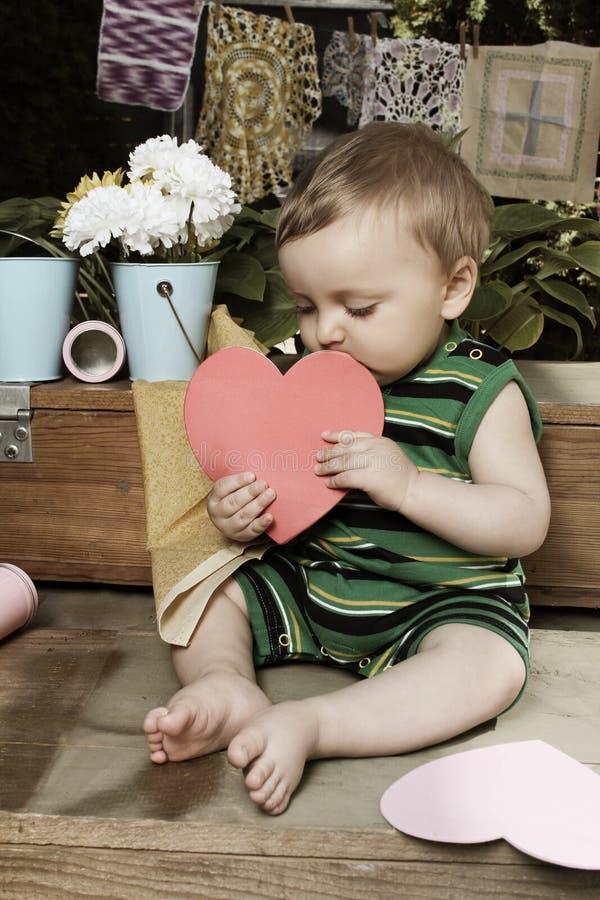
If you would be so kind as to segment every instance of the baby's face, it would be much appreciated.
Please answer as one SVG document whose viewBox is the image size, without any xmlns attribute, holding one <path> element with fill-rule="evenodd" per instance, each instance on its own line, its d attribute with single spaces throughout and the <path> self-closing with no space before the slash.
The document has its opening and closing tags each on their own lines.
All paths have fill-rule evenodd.
<svg viewBox="0 0 600 900">
<path fill-rule="evenodd" d="M 332 349 L 347 353 L 367 367 L 382 386 L 405 375 L 430 356 L 448 332 L 443 307 L 447 285 L 447 277 L 436 254 L 420 245 L 406 226 L 399 224 L 390 211 L 342 218 L 312 234 L 287 243 L 279 251 L 280 264 L 289 289 L 297 300 L 300 334 L 305 346 L 311 351 Z"/>
</svg>

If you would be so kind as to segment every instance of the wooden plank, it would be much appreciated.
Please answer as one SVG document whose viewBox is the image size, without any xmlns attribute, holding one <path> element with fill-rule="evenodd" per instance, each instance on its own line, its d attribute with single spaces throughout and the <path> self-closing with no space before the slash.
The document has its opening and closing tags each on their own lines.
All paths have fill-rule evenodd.
<svg viewBox="0 0 600 900">
<path fill-rule="evenodd" d="M 66 900 L 83 896 L 108 897 L 118 900 L 136 900 L 149 895 L 230 900 L 234 897 L 262 900 L 277 900 L 309 897 L 313 900 L 363 900 L 367 895 L 386 900 L 408 897 L 412 900 L 425 900 L 442 897 L 446 900 L 484 900 L 488 898 L 539 898 L 545 900 L 562 900 L 566 897 L 596 898 L 600 887 L 600 873 L 563 869 L 521 860 L 512 865 L 469 865 L 414 862 L 374 862 L 361 857 L 350 859 L 305 860 L 154 852 L 83 850 L 49 846 L 37 848 L 0 848 L 0 868 L 3 878 L 2 897 L 23 900 Z"/>
<path fill-rule="evenodd" d="M 51 899 L 88 895 L 124 898 L 147 896 L 149 882 L 153 891 L 178 896 L 233 897 L 364 897 L 366 892 L 380 898 L 409 898 L 532 897 L 598 896 L 600 875 L 543 865 L 501 841 L 469 846 L 421 842 L 396 832 L 381 817 L 378 800 L 386 786 L 421 763 L 455 752 L 515 740 L 543 739 L 600 772 L 598 685 L 600 669 L 596 632 L 533 631 L 530 684 L 522 701 L 505 716 L 443 745 L 400 757 L 317 761 L 308 765 L 304 782 L 285 815 L 276 819 L 263 815 L 248 799 L 239 773 L 229 765 L 223 753 L 174 765 L 151 766 L 139 725 L 148 706 L 167 698 L 175 686 L 168 647 L 154 634 L 139 630 L 140 608 L 109 629 L 90 628 L 86 600 L 94 607 L 93 620 L 96 624 L 102 596 L 88 589 L 78 593 L 82 607 L 78 623 L 73 605 L 62 607 L 57 589 L 45 623 L 41 620 L 4 642 L 0 662 L 0 897 Z M 260 672 L 261 685 L 275 702 L 334 689 L 353 679 L 348 673 L 300 664 Z"/>
<path fill-rule="evenodd" d="M 127 379 L 122 379 L 96 384 L 87 384 L 70 376 L 56 382 L 40 383 L 31 387 L 31 409 L 85 410 L 134 411 L 133 398 L 131 390 L 131 382 Z"/>
<path fill-rule="evenodd" d="M 554 597 L 560 598 L 561 588 L 565 599 L 569 590 L 571 600 L 575 599 L 579 605 L 600 606 L 600 495 L 600 427 L 548 425 L 545 431 L 539 448 L 547 478 L 552 501 L 551 528 L 541 549 L 523 561 L 529 586 L 542 588 L 542 603 L 546 600 L 546 588 L 551 589 Z M 532 600 L 536 601 L 540 596 L 532 591 Z"/>
<path fill-rule="evenodd" d="M 135 419 L 131 412 L 107 412 L 35 410 L 32 429 L 34 464 L 0 464 L 0 492 L 3 498 L 3 527 L 0 533 L 0 556 L 22 567 L 35 579 L 92 580 L 134 584 L 151 584 L 150 556 L 146 549 L 144 490 Z"/>
<path fill-rule="evenodd" d="M 538 401 L 544 422 L 552 423 L 600 425 L 600 363 L 553 362 L 532 360 L 518 360 L 517 365 Z"/>
</svg>

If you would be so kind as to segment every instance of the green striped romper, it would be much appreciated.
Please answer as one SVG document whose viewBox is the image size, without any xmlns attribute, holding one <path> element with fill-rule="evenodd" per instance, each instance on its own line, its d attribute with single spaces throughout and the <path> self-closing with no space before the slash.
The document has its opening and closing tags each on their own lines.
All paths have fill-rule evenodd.
<svg viewBox="0 0 600 900">
<path fill-rule="evenodd" d="M 528 668 L 528 602 L 521 565 L 517 559 L 478 556 L 462 550 L 425 531 L 396 512 L 385 510 L 373 504 L 364 492 L 351 492 L 329 513 L 287 545 L 270 549 L 261 560 L 248 562 L 234 575 L 245 595 L 254 636 L 254 663 L 260 667 L 294 659 L 339 666 L 369 677 L 415 654 L 423 637 L 438 626 L 449 623 L 464 623 L 484 627 L 507 639 L 518 650 Z M 404 378 L 383 388 L 385 407 L 384 435 L 396 441 L 419 468 L 470 483 L 468 459 L 473 439 L 488 407 L 507 383 L 514 379 L 520 386 L 529 406 L 536 441 L 541 436 L 541 423 L 535 400 L 513 362 L 495 349 L 473 340 L 454 323 L 445 344 L 423 365 Z"/>
</svg>

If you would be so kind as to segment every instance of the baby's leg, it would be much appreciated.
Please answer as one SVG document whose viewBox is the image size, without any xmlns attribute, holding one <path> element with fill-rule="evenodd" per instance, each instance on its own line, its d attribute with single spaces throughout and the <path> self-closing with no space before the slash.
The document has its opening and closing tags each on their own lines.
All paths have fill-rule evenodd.
<svg viewBox="0 0 600 900">
<path fill-rule="evenodd" d="M 145 717 L 144 728 L 152 761 L 158 763 L 183 760 L 225 749 L 231 739 L 252 716 L 269 706 L 270 702 L 256 683 L 252 652 L 253 640 L 243 595 L 236 582 L 231 578 L 211 597 L 201 621 L 188 647 L 173 649 L 173 664 L 182 686 L 165 707 L 154 708 Z"/>
<path fill-rule="evenodd" d="M 302 700 L 278 704 L 260 712 L 231 740 L 227 756 L 234 766 L 246 770 L 245 778 L 251 799 L 272 815 L 283 812 L 300 780 L 306 760 L 315 758 L 384 756 L 408 752 L 446 740 L 498 715 L 514 701 L 522 687 L 525 676 L 525 666 L 517 651 L 503 638 L 478 626 L 447 624 L 437 628 L 424 638 L 416 655 L 381 673 L 334 692 Z"/>
</svg>

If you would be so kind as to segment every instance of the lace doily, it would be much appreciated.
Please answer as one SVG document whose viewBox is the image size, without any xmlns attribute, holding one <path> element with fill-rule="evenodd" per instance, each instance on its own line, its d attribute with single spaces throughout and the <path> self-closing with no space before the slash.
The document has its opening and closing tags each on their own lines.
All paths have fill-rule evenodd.
<svg viewBox="0 0 600 900">
<path fill-rule="evenodd" d="M 195 136 L 212 160 L 231 175 L 234 188 L 241 202 L 248 203 L 286 187 L 292 181 L 292 159 L 322 109 L 313 28 L 302 24 L 291 24 L 278 18 L 255 14 L 238 8 L 222 6 L 217 14 L 212 3 L 209 10 L 206 61 L 206 83 L 202 109 Z"/>
<path fill-rule="evenodd" d="M 363 102 L 360 117 L 360 127 L 377 118 L 405 122 L 422 122 L 447 133 L 454 134 L 460 131 L 464 83 L 465 63 L 460 57 L 460 47 L 428 38 L 412 39 L 379 39 L 374 47 L 367 44 Z"/>
<path fill-rule="evenodd" d="M 334 31 L 323 55 L 323 67 L 322 86 L 323 96 L 335 98 L 341 105 L 347 108 L 346 120 L 348 125 L 355 126 L 359 120 L 363 97 L 363 84 L 366 55 L 366 43 L 368 39 L 365 35 L 355 33 L 352 47 L 349 34 L 341 31 Z"/>
</svg>

